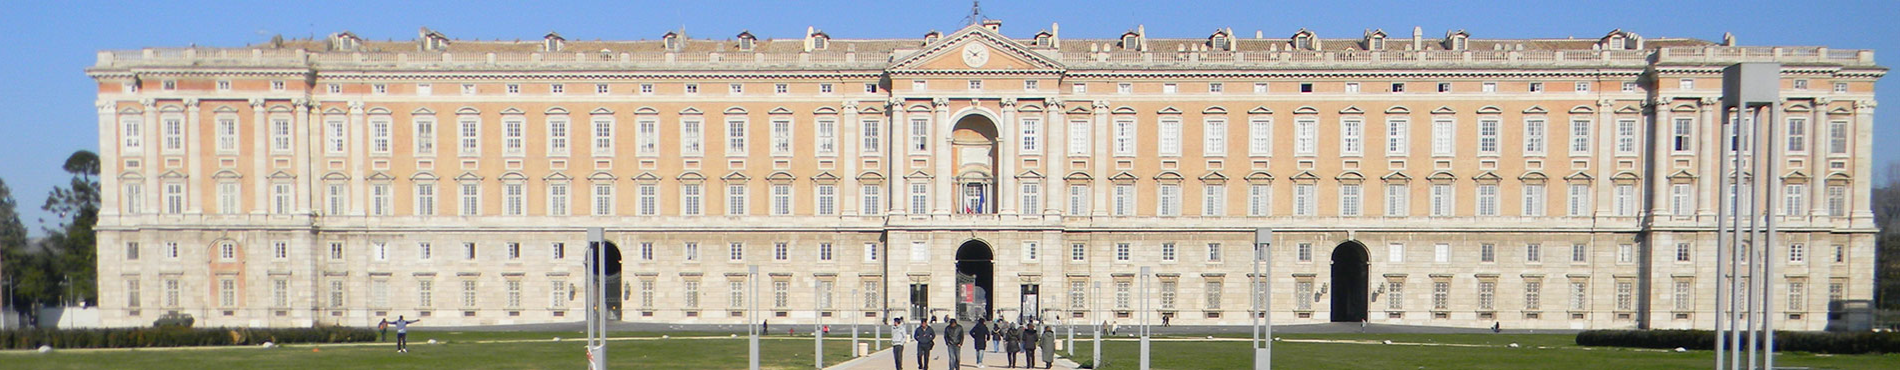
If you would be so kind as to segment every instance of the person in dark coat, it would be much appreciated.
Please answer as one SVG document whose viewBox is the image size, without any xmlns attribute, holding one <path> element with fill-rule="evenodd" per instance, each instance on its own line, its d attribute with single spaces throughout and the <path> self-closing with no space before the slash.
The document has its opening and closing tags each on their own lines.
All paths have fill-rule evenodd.
<svg viewBox="0 0 1900 370">
<path fill-rule="evenodd" d="M 1020 339 L 1020 329 L 1013 325 L 1005 324 L 1005 328 L 1002 337 L 1003 345 L 1007 360 L 1007 367 L 1014 368 L 1016 363 L 1017 353 L 1020 352 L 1020 345 L 1018 340 Z"/>
<path fill-rule="evenodd" d="M 1044 369 L 1051 369 L 1055 355 L 1056 335 L 1052 328 L 1048 326 L 1044 326 L 1043 330 L 1040 336 L 1040 341 L 1038 344 L 1042 353 L 1042 360 L 1045 364 Z"/>
<path fill-rule="evenodd" d="M 976 354 L 976 361 L 979 368 L 983 368 L 984 351 L 991 332 L 989 328 L 991 324 L 983 321 L 973 323 L 970 334 Z"/>
<path fill-rule="evenodd" d="M 960 355 L 965 333 L 958 320 L 946 318 L 947 323 L 942 336 L 944 343 L 947 347 L 948 364 L 950 369 L 956 369 L 960 368 Z"/>
<path fill-rule="evenodd" d="M 1040 336 L 1035 326 L 1032 324 L 1025 328 L 1021 334 L 1021 348 L 1024 354 L 1026 368 L 1034 368 L 1033 364 L 1037 361 L 1035 355 Z"/>
<path fill-rule="evenodd" d="M 919 365 L 919 369 L 928 370 L 930 353 L 935 344 L 937 334 L 934 328 L 927 322 L 920 322 L 918 327 L 913 334 L 916 348 L 917 360 Z"/>
</svg>

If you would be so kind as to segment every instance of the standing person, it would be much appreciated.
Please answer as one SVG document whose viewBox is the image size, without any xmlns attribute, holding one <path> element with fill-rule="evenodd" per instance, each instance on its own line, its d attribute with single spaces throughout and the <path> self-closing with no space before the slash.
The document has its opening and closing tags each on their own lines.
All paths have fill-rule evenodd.
<svg viewBox="0 0 1900 370">
<path fill-rule="evenodd" d="M 761 323 L 760 336 L 769 336 L 770 331 L 769 328 L 769 320 L 763 320 Z"/>
<path fill-rule="evenodd" d="M 1051 368 L 1055 355 L 1056 336 L 1051 327 L 1044 325 L 1039 344 L 1042 354 L 1042 360 L 1045 364 L 1044 368 L 1047 369 Z"/>
<path fill-rule="evenodd" d="M 924 370 L 928 370 L 930 357 L 930 353 L 935 344 L 936 336 L 936 331 L 930 323 L 924 322 L 920 322 L 918 327 L 914 330 L 914 340 L 916 344 L 916 352 L 919 369 Z"/>
<path fill-rule="evenodd" d="M 1033 368 L 1034 364 L 1037 360 L 1035 355 L 1040 336 L 1035 326 L 1032 324 L 1027 326 L 1021 335 L 1022 347 L 1026 368 Z"/>
<path fill-rule="evenodd" d="M 904 334 L 903 319 L 901 317 L 892 319 L 891 329 L 892 337 L 892 349 L 895 369 L 899 370 L 903 369 L 902 365 L 903 351 L 905 343 L 910 341 L 910 336 Z"/>
<path fill-rule="evenodd" d="M 1163 314 L 1162 316 L 1163 326 L 1165 327 L 1169 327 L 1171 326 L 1170 322 L 1171 318 L 1172 315 L 1167 314 Z"/>
<path fill-rule="evenodd" d="M 960 350 L 964 340 L 965 333 L 958 320 L 945 318 L 948 322 L 944 330 L 942 338 L 947 348 L 948 361 L 949 369 L 960 369 Z"/>
<path fill-rule="evenodd" d="M 1004 332 L 1003 321 L 999 318 L 997 319 L 993 319 L 990 323 L 990 329 L 989 333 L 991 342 L 990 346 L 992 353 L 997 353 L 1002 351 L 1003 347 L 1001 336 Z"/>
<path fill-rule="evenodd" d="M 406 328 L 409 324 L 418 322 L 421 320 L 405 320 L 404 316 L 399 316 L 398 320 L 389 322 L 397 328 L 397 352 L 402 353 L 407 353 L 406 342 Z"/>
<path fill-rule="evenodd" d="M 986 320 L 974 322 L 971 329 L 969 330 L 975 351 L 978 368 L 986 368 L 983 361 L 987 342 L 990 338 L 990 324 Z"/>
<path fill-rule="evenodd" d="M 383 318 L 378 325 L 379 332 L 380 330 L 379 342 L 386 342 L 387 338 L 389 322 L 386 318 Z"/>
<path fill-rule="evenodd" d="M 1020 350 L 1019 339 L 1020 331 L 1016 326 L 1009 324 L 1005 324 L 1006 329 L 1003 334 L 1004 350 L 1007 360 L 1007 368 L 1014 368 L 1016 362 L 1017 354 Z"/>
</svg>

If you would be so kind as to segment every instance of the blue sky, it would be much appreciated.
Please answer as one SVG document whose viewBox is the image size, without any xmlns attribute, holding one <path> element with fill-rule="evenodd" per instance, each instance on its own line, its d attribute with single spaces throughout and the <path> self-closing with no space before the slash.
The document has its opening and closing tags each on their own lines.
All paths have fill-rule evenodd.
<svg viewBox="0 0 1900 370">
<path fill-rule="evenodd" d="M 763 38 L 797 38 L 810 25 L 839 38 L 916 38 L 930 30 L 958 29 L 972 4 L 966 1 L 793 1 L 743 2 L 661 1 L 507 2 L 488 6 L 466 1 L 334 1 L 306 2 L 194 1 L 129 2 L 0 0 L 0 86 L 0 175 L 12 188 L 28 227 L 38 234 L 41 219 L 52 218 L 37 209 L 49 191 L 69 178 L 58 168 L 66 156 L 78 149 L 98 150 L 94 89 L 82 70 L 94 62 L 97 50 L 198 45 L 238 46 L 266 41 L 272 36 L 307 37 L 348 30 L 368 39 L 413 39 L 418 27 L 427 26 L 459 39 L 536 39 L 552 29 L 571 39 L 653 39 L 672 29 L 685 28 L 691 37 L 726 39 L 746 29 Z M 1876 50 L 1876 61 L 1889 66 L 1900 51 L 1900 30 L 1893 24 L 1900 2 L 1887 0 L 1842 1 L 1642 1 L 1620 0 L 1568 1 L 1373 1 L 1344 5 L 1331 1 L 1157 2 L 1159 1 L 986 1 L 986 16 L 1004 21 L 1003 34 L 1025 38 L 1057 21 L 1068 38 L 1110 38 L 1141 24 L 1154 37 L 1204 37 L 1217 28 L 1230 27 L 1245 38 L 1260 30 L 1269 38 L 1286 37 L 1304 26 L 1324 37 L 1356 37 L 1365 28 L 1383 28 L 1396 37 L 1419 25 L 1430 36 L 1440 36 L 1448 29 L 1465 29 L 1476 38 L 1596 38 L 1617 27 L 1649 37 L 1687 37 L 1716 40 L 1726 31 L 1734 33 L 1743 45 L 1807 45 Z M 1877 111 L 1876 142 L 1900 142 L 1895 114 Z M 1876 170 L 1900 159 L 1900 148 L 1875 147 Z M 1896 82 L 1882 81 L 1876 96 L 1897 96 Z"/>
</svg>

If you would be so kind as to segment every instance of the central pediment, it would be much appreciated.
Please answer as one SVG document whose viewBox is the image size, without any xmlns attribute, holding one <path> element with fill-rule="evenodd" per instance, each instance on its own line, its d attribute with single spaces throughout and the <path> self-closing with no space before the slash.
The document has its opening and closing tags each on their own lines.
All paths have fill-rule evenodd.
<svg viewBox="0 0 1900 370">
<path fill-rule="evenodd" d="M 920 50 L 896 59 L 889 69 L 893 71 L 908 72 L 1057 72 L 1065 69 L 1060 63 L 1037 53 L 1020 43 L 1003 36 L 988 28 L 976 25 L 972 25 L 926 45 Z"/>
</svg>

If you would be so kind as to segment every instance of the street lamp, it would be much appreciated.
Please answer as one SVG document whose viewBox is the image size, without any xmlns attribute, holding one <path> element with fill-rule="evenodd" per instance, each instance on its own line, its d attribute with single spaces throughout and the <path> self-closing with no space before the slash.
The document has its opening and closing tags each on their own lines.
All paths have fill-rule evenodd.
<svg viewBox="0 0 1900 370">
<path fill-rule="evenodd" d="M 1255 304 L 1257 314 L 1253 314 L 1256 328 L 1250 330 L 1257 334 L 1253 343 L 1255 354 L 1254 370 L 1271 370 L 1272 336 L 1271 311 L 1271 280 L 1267 277 L 1271 272 L 1269 257 L 1273 236 L 1272 230 L 1267 228 L 1257 228 L 1255 232 L 1254 276 L 1250 280 L 1250 291 L 1254 292 Z"/>
</svg>

